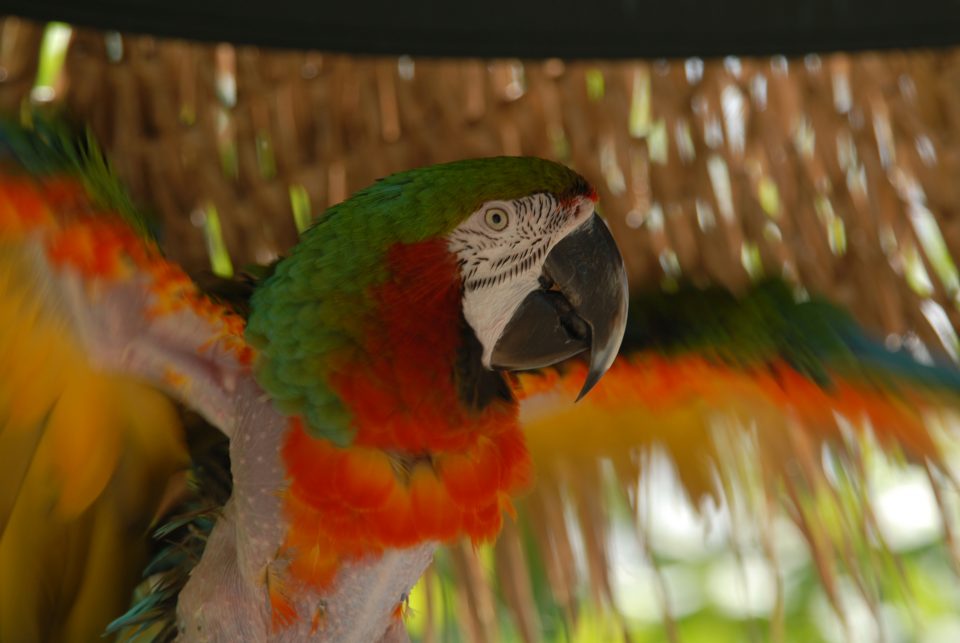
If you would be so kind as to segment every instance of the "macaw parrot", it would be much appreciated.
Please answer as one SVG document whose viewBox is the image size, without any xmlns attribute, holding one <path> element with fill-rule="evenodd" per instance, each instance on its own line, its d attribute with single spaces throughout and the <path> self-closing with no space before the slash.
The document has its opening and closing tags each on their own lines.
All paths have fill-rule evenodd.
<svg viewBox="0 0 960 643">
<path fill-rule="evenodd" d="M 175 496 L 177 475 L 189 462 L 191 441 L 174 401 L 196 413 L 229 438 L 230 497 L 214 516 L 203 552 L 177 597 L 174 635 L 181 640 L 214 641 L 308 640 L 366 641 L 403 639 L 400 608 L 440 542 L 464 536 L 478 541 L 495 537 L 513 496 L 532 475 L 507 371 L 543 367 L 587 350 L 589 367 L 579 395 L 591 389 L 615 359 L 626 322 L 627 294 L 624 264 L 606 224 L 595 213 L 597 194 L 583 178 L 560 164 L 532 158 L 488 158 L 451 163 L 391 175 L 325 212 L 289 254 L 252 286 L 246 315 L 202 293 L 180 268 L 166 261 L 92 141 L 72 138 L 55 124 L 37 121 L 32 129 L 5 124 L 0 207 L 0 418 L 0 570 L 0 640 L 93 641 L 126 607 L 145 564 L 146 532 Z"/>
<path fill-rule="evenodd" d="M 817 445 L 842 440 L 845 418 L 864 419 L 881 439 L 919 460 L 939 462 L 940 452 L 923 418 L 930 412 L 957 407 L 960 374 L 948 363 L 888 350 L 837 308 L 776 279 L 758 283 L 746 294 L 682 285 L 670 292 L 627 294 L 624 266 L 609 230 L 596 214 L 596 193 L 582 177 L 559 164 L 531 158 L 480 158 L 391 175 L 323 213 L 286 257 L 238 282 L 210 280 L 202 289 L 162 255 L 145 218 L 134 208 L 92 139 L 76 139 L 56 124 L 37 119 L 30 128 L 7 124 L 0 134 L 0 511 L 0 641 L 96 639 L 104 631 L 186 641 L 403 640 L 402 605 L 439 544 L 463 537 L 491 541 L 535 476 L 540 489 L 603 458 L 635 474 L 637 447 L 658 444 L 670 454 L 691 497 L 714 494 L 721 454 L 707 427 L 718 415 L 753 424 L 766 462 L 797 457 L 796 441 Z M 770 486 L 797 483 L 777 471 L 763 477 Z"/>
</svg>

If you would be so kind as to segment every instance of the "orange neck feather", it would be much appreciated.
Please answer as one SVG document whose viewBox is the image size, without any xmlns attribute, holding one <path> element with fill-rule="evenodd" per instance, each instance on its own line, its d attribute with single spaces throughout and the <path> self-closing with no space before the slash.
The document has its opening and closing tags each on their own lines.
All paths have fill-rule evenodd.
<svg viewBox="0 0 960 643">
<path fill-rule="evenodd" d="M 370 293 L 378 307 L 374 322 L 368 327 L 367 342 L 331 377 L 331 384 L 352 414 L 357 439 L 346 449 L 309 436 L 298 419 L 293 419 L 283 448 L 283 457 L 291 482 L 285 498 L 290 524 L 286 544 L 294 575 L 317 588 L 331 584 L 342 561 L 378 554 L 387 547 L 407 547 L 422 542 L 451 540 L 465 535 L 475 540 L 493 539 L 501 529 L 502 511 L 511 509 L 509 497 L 530 482 L 530 462 L 518 424 L 516 403 L 496 400 L 480 411 L 469 410 L 460 402 L 454 377 L 457 353 L 461 341 L 460 284 L 458 266 L 443 240 L 394 247 L 389 254 L 390 279 Z"/>
</svg>

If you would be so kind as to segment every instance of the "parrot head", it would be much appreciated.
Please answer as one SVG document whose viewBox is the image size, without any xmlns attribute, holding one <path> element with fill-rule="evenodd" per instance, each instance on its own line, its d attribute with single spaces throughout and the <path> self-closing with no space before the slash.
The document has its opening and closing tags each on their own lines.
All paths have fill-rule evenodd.
<svg viewBox="0 0 960 643">
<path fill-rule="evenodd" d="M 611 234 L 595 211 L 595 195 L 579 177 L 571 177 L 572 186 L 560 194 L 544 191 L 514 198 L 485 201 L 447 236 L 449 249 L 457 257 L 462 285 L 463 314 L 482 346 L 481 364 L 487 369 L 526 370 L 548 366 L 590 350 L 589 372 L 579 396 L 584 396 L 613 362 L 624 334 L 628 294 L 624 264 Z"/>
<path fill-rule="evenodd" d="M 396 174 L 381 180 L 324 213 L 253 297 L 248 336 L 259 350 L 258 377 L 285 412 L 304 416 L 315 434 L 343 445 L 354 441 L 358 415 L 368 415 L 372 405 L 423 413 L 426 401 L 441 398 L 450 379 L 461 403 L 475 412 L 511 396 L 501 372 L 540 368 L 590 350 L 588 375 L 580 396 L 594 385 L 615 359 L 625 328 L 628 298 L 624 264 L 608 228 L 595 212 L 596 193 L 580 175 L 559 164 L 535 158 L 503 157 L 459 161 Z M 358 387 L 375 386 L 382 393 L 358 395 Z"/>
</svg>

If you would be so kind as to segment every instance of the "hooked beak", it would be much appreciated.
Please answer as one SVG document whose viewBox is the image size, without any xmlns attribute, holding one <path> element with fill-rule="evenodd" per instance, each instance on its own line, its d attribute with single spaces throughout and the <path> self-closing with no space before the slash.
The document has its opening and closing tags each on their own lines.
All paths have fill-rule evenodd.
<svg viewBox="0 0 960 643">
<path fill-rule="evenodd" d="M 495 368 L 514 370 L 534 369 L 552 365 L 587 350 L 591 351 L 587 378 L 578 396 L 578 401 L 597 383 L 616 358 L 626 327 L 628 300 L 627 278 L 623 261 L 612 235 L 603 220 L 595 214 L 559 242 L 546 257 L 540 281 L 541 287 L 527 295 L 514 312 L 492 351 L 490 364 Z"/>
</svg>

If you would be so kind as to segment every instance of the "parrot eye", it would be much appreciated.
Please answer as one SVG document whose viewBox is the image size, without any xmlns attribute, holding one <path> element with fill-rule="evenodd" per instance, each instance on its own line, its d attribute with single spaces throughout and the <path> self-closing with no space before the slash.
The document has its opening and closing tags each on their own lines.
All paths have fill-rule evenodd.
<svg viewBox="0 0 960 643">
<path fill-rule="evenodd" d="M 505 229 L 510 221 L 507 213 L 503 208 L 494 207 L 489 209 L 485 213 L 485 222 L 488 227 L 495 231 L 501 231 Z"/>
</svg>

